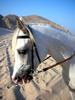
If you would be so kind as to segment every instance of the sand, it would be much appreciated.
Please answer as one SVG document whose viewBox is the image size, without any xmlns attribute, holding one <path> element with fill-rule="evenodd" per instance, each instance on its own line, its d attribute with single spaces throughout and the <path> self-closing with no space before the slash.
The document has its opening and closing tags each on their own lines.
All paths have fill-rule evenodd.
<svg viewBox="0 0 75 100">
<path fill-rule="evenodd" d="M 6 33 L 6 35 L 1 36 L 0 39 L 0 100 L 72 100 L 72 97 L 70 92 L 62 77 L 62 70 L 61 66 L 56 66 L 58 67 L 49 70 L 45 72 L 39 74 L 35 77 L 34 77 L 32 81 L 26 84 L 24 83 L 21 85 L 16 86 L 14 85 L 11 86 L 11 77 L 13 69 L 14 61 L 14 56 L 12 54 L 11 49 L 11 45 L 12 33 L 11 31 L 9 35 L 9 31 L 5 29 L 3 31 L 3 28 L 1 32 L 0 30 L 0 32 Z M 51 56 L 50 58 L 39 66 L 38 65 L 38 69 L 41 69 L 53 64 L 56 63 L 54 59 Z"/>
</svg>

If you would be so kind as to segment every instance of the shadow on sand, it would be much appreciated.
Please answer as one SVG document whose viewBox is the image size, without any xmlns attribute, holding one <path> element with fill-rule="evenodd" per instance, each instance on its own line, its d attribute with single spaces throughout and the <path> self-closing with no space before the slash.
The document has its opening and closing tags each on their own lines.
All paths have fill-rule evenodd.
<svg viewBox="0 0 75 100">
<path fill-rule="evenodd" d="M 8 49 L 7 47 L 6 49 L 7 60 L 8 70 L 9 68 L 10 80 L 12 75 L 13 69 L 13 67 L 10 56 Z M 16 86 L 14 89 L 14 94 L 16 98 L 16 100 L 25 100 L 25 99 L 21 92 L 20 91 L 20 86 Z"/>
</svg>

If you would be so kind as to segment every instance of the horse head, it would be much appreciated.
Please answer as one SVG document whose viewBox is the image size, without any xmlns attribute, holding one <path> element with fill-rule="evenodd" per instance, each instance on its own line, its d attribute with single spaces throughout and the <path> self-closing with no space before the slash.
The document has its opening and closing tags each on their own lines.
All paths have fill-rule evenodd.
<svg viewBox="0 0 75 100">
<path fill-rule="evenodd" d="M 22 80 L 23 78 L 25 81 L 26 83 L 27 81 L 28 80 L 32 79 L 32 74 L 31 76 L 32 72 L 32 62 L 31 58 L 32 60 L 33 45 L 34 40 L 32 35 L 29 31 L 26 25 L 24 25 L 24 24 L 18 17 L 17 19 L 17 27 L 18 25 L 17 31 L 13 34 L 16 36 L 13 36 L 12 44 L 12 48 L 14 48 L 15 63 L 14 68 L 13 74 L 12 77 L 13 82 L 16 83 Z"/>
</svg>

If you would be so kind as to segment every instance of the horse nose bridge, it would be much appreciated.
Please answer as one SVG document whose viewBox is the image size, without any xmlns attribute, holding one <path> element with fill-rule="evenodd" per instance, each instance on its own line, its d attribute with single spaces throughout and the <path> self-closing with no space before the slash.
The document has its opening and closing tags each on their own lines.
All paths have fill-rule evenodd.
<svg viewBox="0 0 75 100">
<path fill-rule="evenodd" d="M 19 77 L 21 78 L 22 77 L 30 72 L 31 68 L 31 66 L 29 65 L 23 65 L 25 64 L 21 65 L 19 69 L 15 68 L 13 72 L 12 78 Z"/>
<path fill-rule="evenodd" d="M 16 76 L 16 74 L 20 68 L 20 65 L 16 63 L 15 64 L 13 69 L 12 78 L 13 80 Z"/>
</svg>

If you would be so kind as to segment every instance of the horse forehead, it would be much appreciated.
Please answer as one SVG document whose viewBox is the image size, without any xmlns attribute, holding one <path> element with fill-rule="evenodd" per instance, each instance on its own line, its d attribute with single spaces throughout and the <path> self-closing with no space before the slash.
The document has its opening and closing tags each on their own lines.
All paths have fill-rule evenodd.
<svg viewBox="0 0 75 100">
<path fill-rule="evenodd" d="M 20 45 L 25 43 L 29 43 L 28 42 L 29 39 L 27 38 L 23 39 L 25 38 L 21 39 L 23 38 L 19 39 L 17 39 L 17 42 L 21 44 Z M 21 31 L 23 30 L 19 30 L 19 32 L 18 36 L 25 36 L 25 34 Z"/>
<path fill-rule="evenodd" d="M 19 34 L 17 35 L 23 35 L 25 34 L 21 31 L 23 30 L 19 30 Z"/>
<path fill-rule="evenodd" d="M 19 45 L 23 44 L 28 43 L 29 39 L 27 38 L 25 39 L 17 39 L 17 44 L 21 44 Z"/>
<path fill-rule="evenodd" d="M 20 48 L 24 48 L 29 42 L 28 41 L 30 40 L 26 39 L 18 39 L 17 42 L 16 48 L 19 49 Z"/>
</svg>

